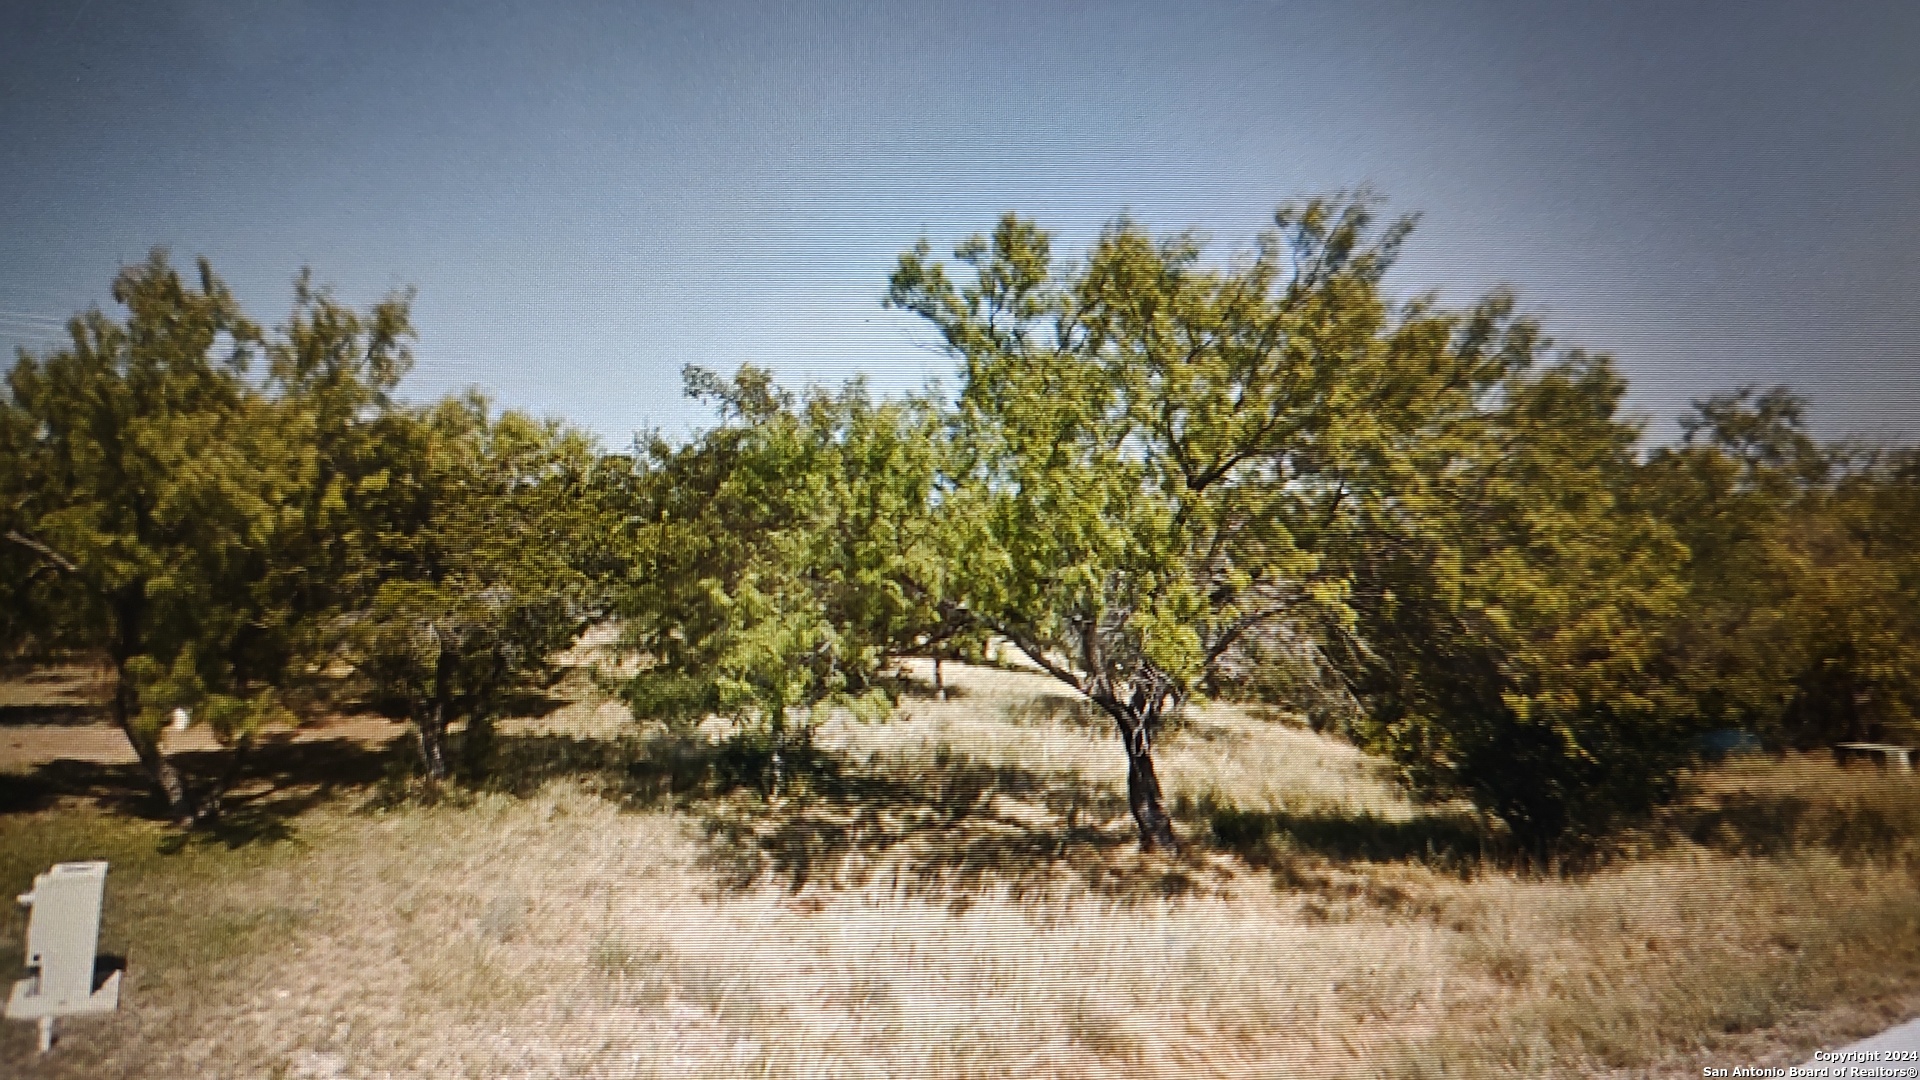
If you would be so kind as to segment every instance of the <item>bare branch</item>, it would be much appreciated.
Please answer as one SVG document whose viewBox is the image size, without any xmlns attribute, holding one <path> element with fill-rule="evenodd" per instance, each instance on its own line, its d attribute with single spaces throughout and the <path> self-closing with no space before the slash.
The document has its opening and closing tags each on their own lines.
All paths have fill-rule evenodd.
<svg viewBox="0 0 1920 1080">
<path fill-rule="evenodd" d="M 68 573 L 80 573 L 81 567 L 54 549 L 15 530 L 9 530 L 3 535 L 9 540 L 33 551 Z"/>
<path fill-rule="evenodd" d="M 1060 666 L 1047 656 L 1043 648 L 1030 636 L 1008 625 L 989 619 L 976 616 L 982 624 L 1013 643 L 1020 651 L 1054 678 L 1083 694 L 1088 693 L 1082 680 L 1068 669 Z"/>
</svg>

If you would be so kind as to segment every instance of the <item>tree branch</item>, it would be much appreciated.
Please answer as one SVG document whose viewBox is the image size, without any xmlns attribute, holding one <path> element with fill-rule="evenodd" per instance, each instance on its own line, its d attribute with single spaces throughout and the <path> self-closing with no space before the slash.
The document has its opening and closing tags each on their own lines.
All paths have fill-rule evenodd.
<svg viewBox="0 0 1920 1080">
<path fill-rule="evenodd" d="M 1251 629 L 1270 618 L 1287 613 L 1292 604 L 1284 602 L 1244 615 L 1223 629 L 1220 636 L 1206 651 L 1204 665 L 1209 668 Z"/>
<path fill-rule="evenodd" d="M 977 622 L 1010 641 L 1026 656 L 1050 675 L 1080 693 L 1087 693 L 1082 681 L 1069 670 L 1060 666 L 1047 657 L 1043 649 L 1029 636 L 1008 625 L 964 609 L 960 609 Z"/>
<path fill-rule="evenodd" d="M 33 551 L 68 573 L 80 573 L 81 567 L 54 549 L 15 530 L 9 530 L 3 535 L 6 539 Z"/>
</svg>

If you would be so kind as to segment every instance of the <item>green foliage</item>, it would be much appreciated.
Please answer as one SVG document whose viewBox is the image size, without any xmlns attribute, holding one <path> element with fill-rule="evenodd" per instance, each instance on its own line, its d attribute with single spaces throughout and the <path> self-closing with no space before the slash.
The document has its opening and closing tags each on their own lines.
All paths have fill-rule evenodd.
<svg viewBox="0 0 1920 1080">
<path fill-rule="evenodd" d="M 1411 223 L 1380 227 L 1364 195 L 1285 206 L 1251 252 L 1211 269 L 1193 236 L 1152 237 L 1125 220 L 1107 229 L 1082 264 L 1057 263 L 1042 230 L 1015 217 L 955 250 L 968 273 L 958 280 L 922 247 L 901 257 L 889 301 L 932 322 L 964 372 L 939 491 L 956 558 L 945 591 L 951 611 L 1003 636 L 1114 719 L 1129 752 L 1131 801 L 1146 846 L 1171 843 L 1151 766 L 1151 741 L 1165 712 L 1204 693 L 1276 694 L 1393 758 L 1409 781 L 1434 796 L 1467 795 L 1504 822 L 1526 852 L 1543 855 L 1594 840 L 1671 796 L 1705 717 L 1685 680 L 1688 546 L 1661 508 L 1635 447 L 1640 431 L 1617 415 L 1625 386 L 1604 357 L 1548 354 L 1549 343 L 1503 293 L 1451 312 L 1424 298 L 1395 305 L 1380 285 Z M 1720 410 L 1713 421 L 1754 438 L 1792 418 L 1786 402 L 1770 401 L 1756 415 Z M 1755 448 L 1754 461 L 1801 460 L 1805 447 Z"/>
<path fill-rule="evenodd" d="M 722 424 L 681 448 L 656 439 L 645 447 L 629 526 L 622 538 L 633 558 L 620 607 L 629 643 L 646 663 L 626 691 L 637 713 L 682 722 L 716 712 L 755 722 L 772 738 L 820 708 L 847 708 L 863 715 L 882 715 L 892 703 L 882 675 L 892 657 L 940 642 L 955 631 L 937 607 L 947 565 L 929 503 L 940 449 L 930 408 L 917 401 L 875 403 L 859 385 L 798 400 L 777 388 L 765 372 L 745 366 L 729 384 L 700 369 L 687 370 L 688 393 L 720 407 Z"/>
<path fill-rule="evenodd" d="M 1674 793 L 1696 719 L 1673 692 L 1669 631 L 1680 610 L 1685 550 L 1664 522 L 1637 504 L 1636 428 L 1616 418 L 1625 385 L 1603 358 L 1574 354 L 1551 364 L 1515 362 L 1469 426 L 1423 447 L 1418 470 L 1392 499 L 1373 504 L 1370 528 L 1355 549 L 1357 625 L 1349 653 L 1364 711 L 1353 728 L 1362 741 L 1392 757 L 1416 788 L 1439 795 L 1465 794 L 1505 823 L 1524 854 L 1544 858 L 1584 844 L 1642 816 Z"/>
<path fill-rule="evenodd" d="M 1804 430 L 1804 403 L 1784 390 L 1747 390 L 1701 402 L 1683 424 L 1684 442 L 1655 452 L 1648 467 L 1651 502 L 1673 525 L 1690 550 L 1688 617 L 1677 630 L 1681 654 L 1677 675 L 1692 704 L 1716 726 L 1752 729 L 1772 745 L 1813 746 L 1844 739 L 1910 738 L 1920 686 L 1920 600 L 1915 571 L 1920 564 L 1920 495 L 1912 453 L 1854 454 L 1818 447 Z"/>
<path fill-rule="evenodd" d="M 119 274 L 113 295 L 128 311 L 123 323 L 94 310 L 70 323 L 71 345 L 43 358 L 23 354 L 10 372 L 0 414 L 0 514 L 6 575 L 0 658 L 30 658 L 67 650 L 104 657 L 117 673 L 111 711 L 176 820 L 207 821 L 261 726 L 286 721 L 337 661 L 347 659 L 406 714 L 422 720 L 430 772 L 444 774 L 443 733 L 455 717 L 485 713 L 501 690 L 546 670 L 548 654 L 569 644 L 592 609 L 587 572 L 603 559 L 599 458 L 584 437 L 511 414 L 492 419 L 478 399 L 453 400 L 425 410 L 397 406 L 390 396 L 410 364 L 408 298 L 396 295 L 359 314 L 300 277 L 290 319 L 270 335 L 246 318 L 203 260 L 195 289 L 160 254 Z M 230 769 L 196 787 L 163 753 L 163 731 L 184 714 L 234 750 Z"/>
<path fill-rule="evenodd" d="M 118 675 L 112 710 L 177 819 L 202 818 L 217 804 L 217 792 L 191 793 L 160 752 L 160 731 L 176 706 L 208 719 L 221 739 L 241 748 L 259 724 L 279 714 L 274 688 L 287 660 L 280 605 L 266 570 L 281 533 L 291 478 L 271 424 L 271 395 L 245 377 L 262 338 L 203 260 L 195 289 L 156 251 L 146 263 L 121 271 L 112 294 L 128 311 L 124 324 L 94 310 L 69 322 L 70 345 L 40 359 L 23 353 L 9 373 L 6 400 L 0 403 L 0 525 L 19 575 L 10 590 L 5 652 L 30 654 L 70 648 L 104 655 Z"/>
<path fill-rule="evenodd" d="M 1188 234 L 1156 239 L 1125 220 L 1105 230 L 1084 264 L 1057 264 L 1044 231 L 1013 216 L 954 252 L 971 273 L 960 285 L 921 248 L 901 257 L 889 302 L 928 318 L 962 367 L 964 382 L 952 428 L 956 446 L 942 501 L 956 530 L 953 604 L 1100 707 L 1116 722 L 1130 756 L 1130 792 L 1144 845 L 1173 843 L 1152 770 L 1151 743 L 1166 711 L 1245 672 L 1247 656 L 1284 639 L 1302 643 L 1339 635 L 1352 625 L 1352 540 L 1437 452 L 1430 439 L 1465 439 L 1481 393 L 1527 350 L 1526 330 L 1498 298 L 1462 315 L 1444 314 L 1421 302 L 1395 310 L 1379 286 L 1411 222 L 1379 227 L 1367 196 L 1284 206 L 1251 253 L 1218 270 L 1202 265 L 1203 247 Z"/>
<path fill-rule="evenodd" d="M 292 487 L 278 505 L 284 527 L 269 572 L 275 594 L 285 599 L 289 646 L 310 659 L 327 651 L 326 620 L 345 597 L 366 591 L 378 567 L 364 556 L 373 539 L 402 529 L 415 499 L 411 487 L 398 481 L 403 464 L 395 454 L 412 444 L 413 423 L 410 412 L 395 407 L 392 395 L 412 364 L 408 295 L 390 296 L 363 315 L 342 305 L 303 273 L 296 282 L 294 309 L 276 337 L 266 343 L 270 383 L 279 390 L 268 418 L 284 456 Z"/>
<path fill-rule="evenodd" d="M 437 781 L 450 775 L 447 730 L 463 717 L 467 722 L 470 765 L 481 767 L 486 732 L 505 694 L 519 686 L 545 686 L 555 673 L 552 656 L 568 647 L 601 610 L 590 558 L 597 546 L 591 535 L 607 528 L 608 481 L 619 477 L 618 459 L 602 462 L 589 439 L 555 422 L 540 423 L 512 411 L 493 418 L 484 399 L 472 395 L 393 415 L 380 456 L 386 467 L 379 483 L 391 512 L 359 539 L 331 627 L 341 654 L 372 684 L 378 702 L 414 723 L 427 776 Z"/>
<path fill-rule="evenodd" d="M 1382 283 L 1412 223 L 1382 223 L 1365 194 L 1284 205 L 1250 248 L 1211 263 L 1200 240 L 1114 222 L 1080 262 L 1057 260 L 1044 230 L 1012 215 L 954 250 L 955 273 L 920 246 L 899 259 L 887 303 L 925 318 L 960 369 L 955 399 L 874 400 L 860 385 L 794 395 L 751 366 L 728 379 L 689 367 L 687 392 L 717 407 L 719 425 L 680 446 L 652 438 L 630 455 L 604 455 L 581 433 L 460 396 L 420 408 L 393 400 L 411 361 L 407 296 L 356 313 L 301 276 L 287 322 L 267 332 L 247 318 L 204 261 L 190 283 L 159 252 L 115 280 L 123 320 L 93 310 L 71 321 L 69 346 L 15 362 L 0 400 L 0 661 L 91 654 L 114 667 L 113 715 L 177 820 L 206 820 L 230 778 L 182 778 L 163 751 L 163 730 L 184 712 L 241 757 L 257 732 L 324 697 L 345 666 L 380 707 L 414 722 L 428 775 L 450 775 L 449 732 L 465 720 L 470 766 L 481 767 L 489 725 L 511 694 L 549 682 L 555 657 L 591 622 L 616 613 L 641 668 L 625 689 L 635 712 L 681 725 L 718 713 L 743 721 L 744 760 L 779 762 L 825 708 L 882 716 L 894 701 L 890 667 L 901 655 L 969 656 L 1004 638 L 1117 727 L 1129 762 L 1129 799 L 1144 847 L 1176 844 L 1153 768 L 1153 742 L 1176 709 L 1211 694 L 1281 700 L 1387 756 L 1424 793 L 1468 796 L 1542 858 L 1592 843 L 1673 795 L 1699 730 L 1743 727 L 1775 747 L 1920 735 L 1920 452 L 1852 452 L 1815 444 L 1793 394 L 1749 389 L 1697 403 L 1679 444 L 1645 453 L 1619 411 L 1625 385 L 1605 357 L 1558 353 L 1503 293 L 1452 311 L 1427 298 L 1395 302 Z"/>
</svg>

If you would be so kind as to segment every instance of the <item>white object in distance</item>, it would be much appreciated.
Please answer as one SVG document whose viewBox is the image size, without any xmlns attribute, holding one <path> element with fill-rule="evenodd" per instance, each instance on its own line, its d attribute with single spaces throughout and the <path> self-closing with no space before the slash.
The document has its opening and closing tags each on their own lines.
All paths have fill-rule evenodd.
<svg viewBox="0 0 1920 1080">
<path fill-rule="evenodd" d="M 183 731 L 189 726 L 191 719 L 190 713 L 185 707 L 176 707 L 171 714 L 172 730 L 176 731 Z"/>
</svg>

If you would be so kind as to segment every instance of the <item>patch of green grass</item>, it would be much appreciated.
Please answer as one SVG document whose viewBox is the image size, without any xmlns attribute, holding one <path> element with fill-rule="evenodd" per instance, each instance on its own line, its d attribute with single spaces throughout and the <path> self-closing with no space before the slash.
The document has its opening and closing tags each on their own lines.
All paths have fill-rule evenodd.
<svg viewBox="0 0 1920 1080">
<path fill-rule="evenodd" d="M 99 946 L 100 954 L 126 957 L 144 985 L 159 986 L 175 978 L 200 979 L 230 963 L 295 936 L 317 910 L 295 899 L 262 905 L 255 898 L 232 895 L 232 885 L 252 872 L 297 856 L 297 845 L 258 845 L 230 848 L 211 837 L 186 837 L 166 825 L 89 810 L 72 809 L 26 815 L 0 815 L 0 894 L 10 897 L 30 890 L 34 876 L 61 862 L 103 860 L 110 862 Z M 15 904 L 0 905 L 0 969 L 10 973 L 21 968 L 28 909 Z"/>
</svg>

